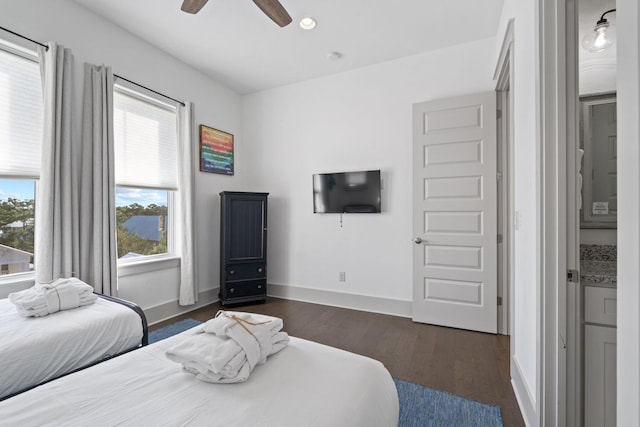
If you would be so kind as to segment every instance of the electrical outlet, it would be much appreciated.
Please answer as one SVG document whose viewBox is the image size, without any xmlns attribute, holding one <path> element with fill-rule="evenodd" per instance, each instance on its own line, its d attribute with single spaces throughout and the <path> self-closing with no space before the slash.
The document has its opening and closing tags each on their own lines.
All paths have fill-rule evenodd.
<svg viewBox="0 0 640 427">
<path fill-rule="evenodd" d="M 339 281 L 341 282 L 345 282 L 346 280 L 346 273 L 344 272 L 339 272 Z"/>
</svg>

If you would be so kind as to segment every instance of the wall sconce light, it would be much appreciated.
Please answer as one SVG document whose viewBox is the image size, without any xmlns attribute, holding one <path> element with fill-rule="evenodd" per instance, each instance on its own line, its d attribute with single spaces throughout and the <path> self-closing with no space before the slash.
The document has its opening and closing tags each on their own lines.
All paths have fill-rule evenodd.
<svg viewBox="0 0 640 427">
<path fill-rule="evenodd" d="M 604 16 L 608 14 L 616 11 L 616 9 L 612 9 L 603 13 L 601 17 L 597 22 L 592 32 L 585 36 L 582 41 L 582 47 L 592 53 L 600 52 L 612 46 L 616 42 L 615 26 L 609 22 Z"/>
</svg>

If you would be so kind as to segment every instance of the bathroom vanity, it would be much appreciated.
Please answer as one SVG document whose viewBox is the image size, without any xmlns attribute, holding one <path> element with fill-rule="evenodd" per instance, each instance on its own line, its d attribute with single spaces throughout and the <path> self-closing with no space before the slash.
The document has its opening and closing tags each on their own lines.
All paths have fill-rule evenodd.
<svg viewBox="0 0 640 427">
<path fill-rule="evenodd" d="M 616 301 L 617 295 L 616 258 L 616 245 L 581 245 L 580 280 L 583 287 L 584 303 L 584 416 L 584 425 L 588 427 L 593 426 L 616 426 L 616 420 Z"/>
</svg>

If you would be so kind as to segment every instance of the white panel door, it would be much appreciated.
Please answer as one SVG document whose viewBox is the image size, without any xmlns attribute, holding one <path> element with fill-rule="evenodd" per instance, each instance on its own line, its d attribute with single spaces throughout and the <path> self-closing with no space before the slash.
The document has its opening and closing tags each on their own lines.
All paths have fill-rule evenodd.
<svg viewBox="0 0 640 427">
<path fill-rule="evenodd" d="M 414 104 L 413 113 L 413 206 L 413 229 L 414 233 L 413 256 L 413 321 L 493 333 L 497 333 L 497 207 L 496 160 L 496 92 L 479 94 Z"/>
</svg>

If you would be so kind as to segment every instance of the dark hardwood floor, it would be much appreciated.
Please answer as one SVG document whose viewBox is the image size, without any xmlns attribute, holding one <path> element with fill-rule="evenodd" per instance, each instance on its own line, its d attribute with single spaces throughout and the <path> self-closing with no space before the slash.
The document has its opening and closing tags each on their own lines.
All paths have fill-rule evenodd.
<svg viewBox="0 0 640 427">
<path fill-rule="evenodd" d="M 280 317 L 284 320 L 284 330 L 293 336 L 314 341 L 377 359 L 385 365 L 393 377 L 452 393 L 482 402 L 500 406 L 505 427 L 524 425 L 510 382 L 509 371 L 509 337 L 415 323 L 405 318 L 274 298 L 268 298 L 267 303 L 226 308 L 230 310 L 254 312 Z M 153 330 L 184 318 L 191 318 L 202 321 L 212 318 L 222 307 L 217 303 L 149 327 Z"/>
</svg>

